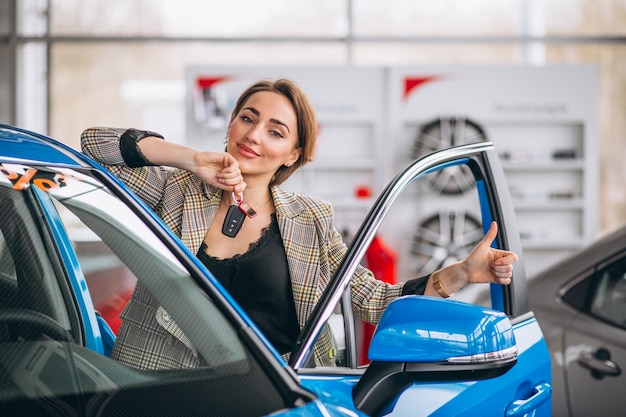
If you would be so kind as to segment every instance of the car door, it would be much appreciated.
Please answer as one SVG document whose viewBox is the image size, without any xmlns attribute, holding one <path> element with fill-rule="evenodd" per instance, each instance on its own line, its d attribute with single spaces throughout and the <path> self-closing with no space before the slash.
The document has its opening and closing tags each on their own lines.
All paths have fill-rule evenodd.
<svg viewBox="0 0 626 417">
<path fill-rule="evenodd" d="M 562 372 L 566 379 L 567 395 L 571 417 L 595 415 L 612 416 L 623 415 L 626 405 L 626 399 L 623 394 L 626 378 L 623 372 L 626 366 L 626 253 L 621 253 L 595 266 L 591 272 L 567 284 L 558 295 L 564 303 L 570 307 L 574 307 L 569 321 L 563 328 Z"/>
<path fill-rule="evenodd" d="M 264 415 L 345 416 L 345 412 L 330 408 L 301 386 L 295 376 L 261 337 L 247 317 L 208 273 L 163 224 L 113 178 L 95 168 L 26 162 L 5 163 L 0 155 L 0 299 L 0 416 L 57 416 L 61 415 L 136 416 L 260 416 Z M 167 320 L 175 320 L 196 349 L 199 360 L 198 368 L 145 370 L 115 361 L 107 354 L 83 272 L 94 259 L 76 256 L 74 246 L 81 240 L 99 238 L 137 278 L 166 311 Z"/>
<path fill-rule="evenodd" d="M 551 382 L 549 353 L 539 326 L 528 306 L 524 260 L 507 186 L 495 149 L 489 142 L 458 147 L 436 152 L 413 163 L 392 181 L 377 200 L 355 236 L 347 254 L 292 353 L 290 361 L 306 385 L 320 395 L 340 392 L 354 401 L 354 407 L 371 415 L 424 415 L 511 416 L 524 415 L 547 416 L 551 411 Z M 499 224 L 499 232 L 494 246 L 518 252 L 520 259 L 514 268 L 513 283 L 509 286 L 494 285 L 469 286 L 454 296 L 455 300 L 432 300 L 428 297 L 403 297 L 422 299 L 411 301 L 414 305 L 402 311 L 402 315 L 415 317 L 416 327 L 393 327 L 390 332 L 407 333 L 408 339 L 394 339 L 405 347 L 386 345 L 386 350 L 380 348 L 382 339 L 391 337 L 387 324 L 378 326 L 369 347 L 370 364 L 359 363 L 360 349 L 369 348 L 358 340 L 360 324 L 352 318 L 345 293 L 351 274 L 364 256 L 375 237 L 387 237 L 398 255 L 399 280 L 413 278 L 411 266 L 414 259 L 409 255 L 402 259 L 402 254 L 411 253 L 416 238 L 410 230 L 417 212 L 427 213 L 435 211 L 439 217 L 438 232 L 433 235 L 429 246 L 434 259 L 441 251 L 464 256 L 494 220 Z M 487 323 L 487 315 L 498 312 L 505 314 L 514 334 L 517 359 L 512 367 L 487 375 L 477 359 L 455 373 L 453 365 L 441 373 L 441 351 L 472 345 L 472 338 L 485 330 L 478 327 L 468 336 L 458 329 L 469 316 L 476 313 Z M 343 326 L 336 333 L 343 349 L 340 366 L 336 368 L 308 368 L 307 359 L 316 337 L 330 318 L 332 327 L 337 328 L 336 308 L 341 305 Z M 405 378 L 404 386 L 382 403 L 380 398 L 388 394 L 365 386 L 371 378 L 372 368 L 384 368 L 404 355 L 413 343 L 421 343 L 412 333 L 418 334 L 424 340 L 431 337 L 438 341 L 424 344 L 422 351 L 401 364 L 400 368 L 418 370 L 404 373 L 382 373 L 371 385 L 382 385 L 394 379 Z M 468 192 L 449 200 L 444 208 L 429 190 L 429 183 L 456 179 L 461 169 L 476 183 Z M 497 339 L 506 333 L 506 325 L 502 324 L 501 330 L 494 330 L 492 336 Z M 471 211 L 478 220 L 478 229 L 466 219 Z M 449 256 L 439 256 L 443 263 L 455 261 Z M 450 248 L 463 241 L 463 247 Z M 476 312 L 481 306 L 487 310 Z"/>
</svg>

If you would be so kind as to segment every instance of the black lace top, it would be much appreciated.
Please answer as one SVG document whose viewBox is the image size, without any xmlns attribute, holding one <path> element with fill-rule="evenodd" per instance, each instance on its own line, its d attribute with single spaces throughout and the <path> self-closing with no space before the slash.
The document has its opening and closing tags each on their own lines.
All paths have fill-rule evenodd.
<svg viewBox="0 0 626 417">
<path fill-rule="evenodd" d="M 299 333 L 299 329 L 293 297 L 287 259 L 275 214 L 272 214 L 271 224 L 264 230 L 259 240 L 251 245 L 246 253 L 227 259 L 217 259 L 206 254 L 206 246 L 204 242 L 196 255 L 222 284 L 252 319 L 281 355 L 291 351 Z"/>
</svg>

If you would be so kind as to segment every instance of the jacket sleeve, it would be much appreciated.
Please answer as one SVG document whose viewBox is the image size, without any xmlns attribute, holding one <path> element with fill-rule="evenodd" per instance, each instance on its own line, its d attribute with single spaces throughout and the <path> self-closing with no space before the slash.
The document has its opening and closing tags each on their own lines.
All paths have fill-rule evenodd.
<svg viewBox="0 0 626 417">
<path fill-rule="evenodd" d="M 143 156 L 136 145 L 137 141 L 148 135 L 162 137 L 157 133 L 133 129 L 101 127 L 94 127 L 85 130 L 81 136 L 81 146 L 82 152 L 102 165 L 125 184 L 154 210 L 158 213 L 166 185 L 173 170 L 165 167 L 151 165 Z"/>
<path fill-rule="evenodd" d="M 352 306 L 354 312 L 360 319 L 376 325 L 389 303 L 402 295 L 404 283 L 390 284 L 377 279 L 370 270 L 359 264 L 356 269 L 350 283 Z M 329 205 L 326 220 L 320 222 L 321 230 L 324 230 L 324 237 L 320 240 L 322 244 L 321 256 L 328 258 L 329 272 L 329 279 L 334 273 L 348 250 L 341 235 L 334 226 L 332 209 Z"/>
</svg>

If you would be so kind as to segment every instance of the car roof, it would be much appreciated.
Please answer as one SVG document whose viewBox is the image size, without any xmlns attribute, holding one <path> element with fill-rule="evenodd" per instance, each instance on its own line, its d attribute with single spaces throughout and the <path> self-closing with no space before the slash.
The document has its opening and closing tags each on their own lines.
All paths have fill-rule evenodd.
<svg viewBox="0 0 626 417">
<path fill-rule="evenodd" d="M 11 126 L 0 124 L 0 160 L 7 163 L 47 164 L 62 165 L 72 167 L 84 167 L 90 165 L 85 158 L 77 151 L 64 144 L 46 136 L 30 132 Z"/>
<path fill-rule="evenodd" d="M 625 242 L 626 240 L 626 226 L 625 226 L 597 240 L 592 244 L 543 271 L 535 276 L 532 280 L 539 279 L 546 279 L 558 272 L 562 278 L 565 276 L 571 276 L 604 260 L 610 258 L 626 248 Z"/>
<path fill-rule="evenodd" d="M 569 256 L 534 276 L 529 281 L 528 286 L 529 300 L 532 307 L 537 306 L 546 302 L 550 303 L 554 294 L 566 283 L 598 264 L 614 256 L 618 253 L 626 249 L 626 225 L 619 229 L 597 240 L 592 244 Z M 546 300 L 546 295 L 548 295 L 549 300 Z"/>
</svg>

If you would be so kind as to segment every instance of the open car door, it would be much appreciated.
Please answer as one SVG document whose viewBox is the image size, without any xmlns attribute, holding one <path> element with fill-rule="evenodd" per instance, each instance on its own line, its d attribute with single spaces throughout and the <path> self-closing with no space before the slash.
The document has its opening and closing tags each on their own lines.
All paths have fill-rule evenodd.
<svg viewBox="0 0 626 417">
<path fill-rule="evenodd" d="M 355 408 L 370 416 L 390 415 L 547 416 L 551 414 L 551 389 L 550 358 L 542 332 L 528 305 L 524 259 L 509 190 L 494 146 L 489 141 L 437 151 L 415 161 L 395 177 L 382 192 L 354 237 L 347 253 L 291 354 L 290 363 L 306 386 L 321 396 L 331 391 L 335 397 L 339 391 L 352 400 Z M 514 251 L 519 255 L 510 286 L 471 284 L 447 300 L 421 296 L 405 296 L 390 304 L 370 340 L 361 330 L 362 323 L 354 319 L 346 293 L 353 273 L 359 263 L 366 264 L 364 257 L 374 238 L 383 236 L 397 254 L 398 281 L 432 273 L 440 267 L 464 257 L 487 231 L 492 221 L 497 221 L 499 229 L 494 247 Z M 333 329 L 341 360 L 337 367 L 313 368 L 308 366 L 316 338 L 327 324 Z M 468 181 L 472 183 L 456 195 L 443 197 L 432 192 L 443 181 Z M 432 215 L 433 221 L 415 230 L 416 218 Z M 368 349 L 367 362 L 361 360 L 363 349 Z M 338 307 L 341 311 L 339 325 L 336 320 Z"/>
</svg>

